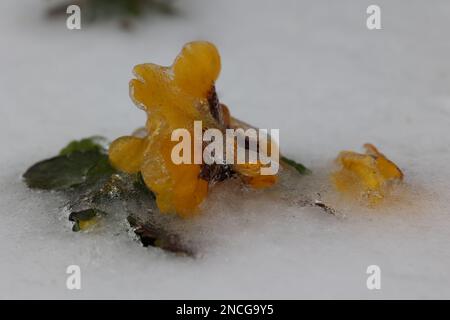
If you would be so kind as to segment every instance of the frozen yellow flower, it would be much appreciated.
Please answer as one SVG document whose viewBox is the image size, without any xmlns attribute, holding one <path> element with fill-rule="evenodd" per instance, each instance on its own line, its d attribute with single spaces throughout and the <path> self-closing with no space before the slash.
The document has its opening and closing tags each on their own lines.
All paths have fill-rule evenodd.
<svg viewBox="0 0 450 320">
<path fill-rule="evenodd" d="M 171 132 L 178 128 L 185 128 L 192 131 L 194 120 L 201 120 L 208 125 L 219 128 L 219 123 L 213 118 L 209 111 L 208 97 L 214 89 L 214 83 L 220 73 L 220 56 L 215 46 L 207 42 L 193 42 L 185 45 L 172 66 L 166 67 L 150 64 L 137 65 L 134 69 L 135 78 L 130 83 L 130 95 L 136 105 L 146 111 L 148 118 L 146 126 L 147 136 L 143 138 L 132 136 L 120 137 L 111 144 L 109 151 L 110 161 L 115 168 L 128 173 L 135 173 L 140 171 L 147 186 L 155 193 L 158 206 L 162 212 L 175 212 L 183 216 L 188 216 L 194 213 L 207 194 L 208 182 L 198 177 L 202 167 L 196 164 L 187 164 L 175 165 L 171 159 L 171 150 L 175 143 L 171 141 Z"/>
<path fill-rule="evenodd" d="M 341 169 L 332 174 L 332 179 L 337 189 L 341 192 L 360 198 L 367 198 L 369 204 L 372 205 L 376 204 L 381 200 L 388 195 L 391 186 L 393 182 L 399 181 L 403 181 L 403 173 L 397 166 L 384 155 L 377 150 L 372 144 L 365 144 L 366 154 L 362 154 L 350 151 L 344 151 L 340 153 L 336 160 Z"/>
<path fill-rule="evenodd" d="M 218 101 L 214 86 L 221 69 L 220 56 L 215 46 L 208 42 L 198 41 L 186 44 L 171 66 L 167 67 L 151 64 L 139 64 L 134 69 L 135 78 L 130 83 L 130 95 L 135 104 L 147 113 L 146 132 L 139 131 L 139 135 L 119 137 L 111 145 L 109 151 L 110 162 L 116 169 L 129 173 L 141 172 L 146 185 L 155 193 L 157 204 L 162 213 L 173 212 L 186 217 L 196 214 L 199 204 L 207 197 L 209 181 L 201 174 L 205 164 L 174 164 L 171 158 L 172 149 L 178 142 L 170 140 L 173 130 L 183 128 L 188 130 L 193 137 L 194 121 L 201 120 L 205 128 L 216 128 L 223 131 L 230 126 L 231 119 L 227 107 Z M 256 187 L 263 187 L 275 183 L 275 178 L 259 178 L 250 173 L 249 184 Z"/>
</svg>

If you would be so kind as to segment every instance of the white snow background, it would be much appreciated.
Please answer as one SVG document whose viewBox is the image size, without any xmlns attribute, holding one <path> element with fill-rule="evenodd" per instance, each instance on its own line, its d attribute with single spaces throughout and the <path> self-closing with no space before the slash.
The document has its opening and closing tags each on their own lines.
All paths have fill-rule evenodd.
<svg viewBox="0 0 450 320">
<path fill-rule="evenodd" d="M 363 0 L 355 1 L 179 0 L 176 4 L 180 14 L 169 17 L 154 15 L 137 23 L 133 32 L 122 31 L 114 21 L 83 25 L 80 31 L 67 30 L 64 19 L 48 20 L 44 17 L 45 1 L 2 0 L 0 7 L 0 298 L 376 298 L 450 298 L 450 5 L 449 1 Z M 409 194 L 405 203 L 386 205 L 376 211 L 341 202 L 345 218 L 336 218 L 316 208 L 295 207 L 275 198 L 237 196 L 220 202 L 220 192 L 213 192 L 205 214 L 188 225 L 199 233 L 192 236 L 199 245 L 201 254 L 195 259 L 178 257 L 155 248 L 143 248 L 127 234 L 125 227 L 122 232 L 73 233 L 60 208 L 62 202 L 57 195 L 27 190 L 20 176 L 34 162 L 53 156 L 70 140 L 100 134 L 111 139 L 129 133 L 144 123 L 146 115 L 134 106 L 127 93 L 133 65 L 146 62 L 170 65 L 184 43 L 197 39 L 208 40 L 216 44 L 222 56 L 222 71 L 217 85 L 219 96 L 237 117 L 263 128 L 280 128 L 281 151 L 311 168 L 315 174 L 300 181 L 313 192 L 327 189 L 332 160 L 343 149 L 359 151 L 365 142 L 373 143 L 404 170 Z M 366 27 L 366 7 L 374 3 L 380 5 L 382 12 L 382 30 L 369 31 Z M 80 265 L 82 274 L 82 290 L 66 290 L 66 267 L 71 264 Z M 380 265 L 382 274 L 380 291 L 366 289 L 366 267 L 372 264 Z"/>
</svg>

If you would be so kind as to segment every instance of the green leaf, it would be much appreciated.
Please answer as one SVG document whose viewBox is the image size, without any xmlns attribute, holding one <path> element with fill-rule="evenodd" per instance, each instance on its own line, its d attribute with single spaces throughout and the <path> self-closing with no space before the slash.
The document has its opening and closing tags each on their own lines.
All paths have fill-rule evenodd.
<svg viewBox="0 0 450 320">
<path fill-rule="evenodd" d="M 139 0 L 125 0 L 127 1 L 123 1 L 124 8 L 127 13 L 133 16 L 138 16 L 141 12 L 141 10 Z"/>
<path fill-rule="evenodd" d="M 311 172 L 311 170 L 310 170 L 303 165 L 295 161 L 290 159 L 283 156 L 282 155 L 281 160 L 284 162 L 295 169 L 301 174 L 310 174 Z"/>
<path fill-rule="evenodd" d="M 74 152 L 67 156 L 59 156 L 36 163 L 25 172 L 23 176 L 27 185 L 31 188 L 50 190 L 63 190 L 82 183 L 86 181 L 87 175 L 90 169 L 94 167 L 104 155 L 96 151 L 91 151 L 87 152 Z"/>
<path fill-rule="evenodd" d="M 102 155 L 94 166 L 89 169 L 86 176 L 86 182 L 89 183 L 95 183 L 95 182 L 100 180 L 101 179 L 107 179 L 112 175 L 117 172 L 111 165 L 109 161 L 109 159 L 107 155 Z"/>
<path fill-rule="evenodd" d="M 108 156 L 98 151 L 89 151 L 83 152 L 75 151 L 67 155 L 59 156 L 36 163 L 25 172 L 23 176 L 27 185 L 31 188 L 50 190 L 63 190 L 86 183 L 94 183 L 104 177 L 108 177 L 115 171 L 109 163 Z"/>
<path fill-rule="evenodd" d="M 75 223 L 74 224 L 71 230 L 76 232 L 89 229 L 93 227 L 97 224 L 99 219 L 107 213 L 97 209 L 91 208 L 82 211 L 72 212 L 69 216 L 69 220 Z"/>
<path fill-rule="evenodd" d="M 65 147 L 60 151 L 59 155 L 69 155 L 75 152 L 83 152 L 92 151 L 103 152 L 105 151 L 103 145 L 105 143 L 106 139 L 102 137 L 98 136 L 94 136 L 94 137 L 85 138 L 80 140 L 75 140 L 71 142 Z"/>
<path fill-rule="evenodd" d="M 37 163 L 28 169 L 23 176 L 27 185 L 31 188 L 50 190 L 62 190 L 84 184 L 90 184 L 95 183 L 101 179 L 108 178 L 116 171 L 111 167 L 105 147 L 106 139 L 98 136 L 91 137 L 73 141 L 61 150 L 58 156 Z"/>
</svg>

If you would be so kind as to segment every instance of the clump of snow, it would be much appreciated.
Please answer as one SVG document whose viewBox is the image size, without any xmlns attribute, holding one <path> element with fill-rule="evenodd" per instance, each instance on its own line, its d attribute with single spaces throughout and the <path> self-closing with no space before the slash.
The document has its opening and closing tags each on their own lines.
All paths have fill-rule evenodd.
<svg viewBox="0 0 450 320">
<path fill-rule="evenodd" d="M 64 20 L 47 21 L 40 13 L 44 7 L 39 1 L 1 1 L 0 35 L 7 48 L 2 50 L 0 79 L 2 114 L 0 120 L 2 152 L 0 158 L 0 215 L 0 298 L 383 298 L 450 298 L 450 232 L 450 126 L 450 43 L 446 41 L 450 23 L 450 4 L 446 1 L 377 1 L 382 10 L 382 31 L 368 31 L 365 24 L 367 1 L 211 1 L 199 0 L 179 1 L 180 14 L 170 17 L 155 16 L 145 21 L 138 21 L 134 33 L 122 32 L 115 23 L 83 24 L 80 31 L 67 31 Z M 289 181 L 293 191 L 287 195 L 276 188 L 265 193 L 232 188 L 232 181 L 217 186 L 205 204 L 203 216 L 173 226 L 199 250 L 200 256 L 194 259 L 175 256 L 154 248 L 142 248 L 127 232 L 127 225 L 104 226 L 99 232 L 73 233 L 63 211 L 64 200 L 59 195 L 27 190 L 19 178 L 29 165 L 52 155 L 70 140 L 97 134 L 114 138 L 142 125 L 146 117 L 130 102 L 127 89 L 133 65 L 145 62 L 169 64 L 184 43 L 195 39 L 207 39 L 217 44 L 222 56 L 222 72 L 217 87 L 220 98 L 238 118 L 264 128 L 279 128 L 282 152 L 312 169 L 313 174 Z M 332 168 L 332 159 L 343 149 L 359 151 L 365 142 L 371 142 L 404 170 L 406 184 L 395 199 L 376 210 L 341 200 L 330 187 L 328 175 Z M 71 264 L 80 265 L 82 272 L 82 290 L 66 290 L 66 267 Z M 374 263 L 382 269 L 381 291 L 369 291 L 366 287 L 366 267 Z M 304 195 L 314 200 L 318 192 L 323 202 L 337 209 L 337 216 L 328 214 L 319 208 L 297 205 Z"/>
</svg>

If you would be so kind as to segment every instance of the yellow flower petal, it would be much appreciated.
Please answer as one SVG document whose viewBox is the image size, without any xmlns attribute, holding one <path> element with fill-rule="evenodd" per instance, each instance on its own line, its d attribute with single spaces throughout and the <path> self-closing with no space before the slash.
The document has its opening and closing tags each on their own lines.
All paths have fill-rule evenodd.
<svg viewBox="0 0 450 320">
<path fill-rule="evenodd" d="M 386 158 L 383 154 L 378 151 L 376 147 L 371 144 L 365 144 L 366 153 L 375 157 L 377 164 L 378 169 L 385 179 L 396 179 L 403 180 L 403 173 L 393 162 Z"/>
<path fill-rule="evenodd" d="M 121 171 L 129 173 L 135 173 L 139 172 L 147 143 L 146 139 L 139 138 L 134 136 L 125 136 L 115 140 L 109 147 L 109 159 L 112 166 Z"/>
<path fill-rule="evenodd" d="M 178 87 L 188 94 L 200 98 L 205 98 L 219 75 L 221 67 L 220 56 L 215 46 L 208 42 L 192 42 L 185 45 L 181 53 L 177 58 L 173 66 L 174 76 L 174 81 Z"/>
<path fill-rule="evenodd" d="M 365 144 L 366 154 L 361 154 L 350 151 L 344 151 L 340 153 L 336 160 L 341 169 L 332 174 L 332 179 L 336 188 L 341 192 L 355 196 L 358 198 L 363 197 L 368 199 L 369 204 L 376 204 L 388 194 L 390 184 L 394 181 L 401 181 L 403 178 L 403 174 L 398 167 L 381 153 L 371 144 Z"/>
</svg>

